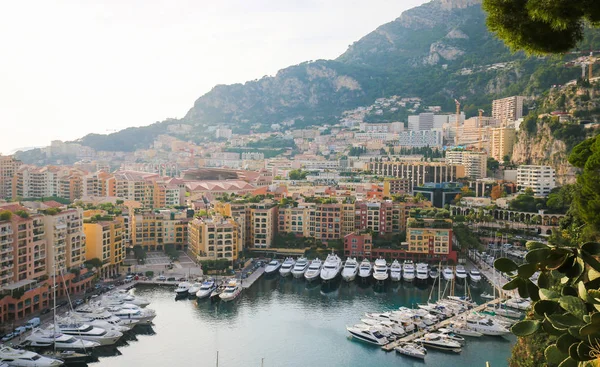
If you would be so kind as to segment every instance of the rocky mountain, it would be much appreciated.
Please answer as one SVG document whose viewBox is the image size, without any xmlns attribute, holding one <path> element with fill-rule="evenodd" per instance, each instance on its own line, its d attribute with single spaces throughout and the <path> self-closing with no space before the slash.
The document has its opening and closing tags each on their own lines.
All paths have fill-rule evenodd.
<svg viewBox="0 0 600 367">
<path fill-rule="evenodd" d="M 293 122 L 294 128 L 337 121 L 342 111 L 360 106 L 372 104 L 376 98 L 397 95 L 405 97 L 421 97 L 426 105 L 440 105 L 447 111 L 453 111 L 455 98 L 461 99 L 467 116 L 475 115 L 480 107 L 489 112 L 492 99 L 517 94 L 535 95 L 555 84 L 561 84 L 578 76 L 579 68 L 565 68 L 562 58 L 547 58 L 527 57 L 521 53 L 512 53 L 487 30 L 480 0 L 434 0 L 423 5 L 406 11 L 395 20 L 381 26 L 353 44 L 335 60 L 322 60 L 307 62 L 280 70 L 277 74 L 241 84 L 215 86 L 211 91 L 200 97 L 182 120 L 165 121 L 142 128 L 132 128 L 108 135 L 92 134 L 77 141 L 98 150 L 119 150 L 130 151 L 148 146 L 158 134 L 173 134 L 167 126 L 183 122 L 194 126 L 194 131 L 185 135 L 192 140 L 204 138 L 207 126 L 230 125 L 237 132 L 247 132 L 260 123 L 259 131 L 267 131 L 272 123 Z"/>
</svg>

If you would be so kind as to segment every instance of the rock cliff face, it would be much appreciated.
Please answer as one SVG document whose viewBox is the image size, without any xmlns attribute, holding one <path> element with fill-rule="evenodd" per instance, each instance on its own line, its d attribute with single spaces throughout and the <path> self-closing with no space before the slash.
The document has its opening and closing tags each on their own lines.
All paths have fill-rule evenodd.
<svg viewBox="0 0 600 367">
<path fill-rule="evenodd" d="M 566 144 L 562 140 L 557 140 L 553 137 L 549 126 L 545 124 L 538 124 L 536 134 L 529 134 L 522 128 L 517 135 L 517 141 L 513 147 L 512 161 L 516 164 L 532 164 L 547 165 L 553 167 L 556 171 L 556 179 L 557 185 L 561 185 L 575 183 L 577 170 L 568 161 L 568 157 Z"/>
</svg>

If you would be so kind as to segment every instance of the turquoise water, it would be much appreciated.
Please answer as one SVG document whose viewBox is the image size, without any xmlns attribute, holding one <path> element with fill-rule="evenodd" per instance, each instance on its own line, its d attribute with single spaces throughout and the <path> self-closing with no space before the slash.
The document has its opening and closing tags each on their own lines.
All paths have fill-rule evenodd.
<svg viewBox="0 0 600 367">
<path fill-rule="evenodd" d="M 391 284 L 384 289 L 375 291 L 371 286 L 360 286 L 355 282 L 348 284 L 342 282 L 330 289 L 317 284 L 307 286 L 303 280 L 262 277 L 234 303 L 212 304 L 208 301 L 176 300 L 171 287 L 151 287 L 137 289 L 138 294 L 151 300 L 151 307 L 157 311 L 153 335 L 137 335 L 137 340 L 119 348 L 120 355 L 100 358 L 93 366 L 216 366 L 218 350 L 220 366 L 261 366 L 261 359 L 264 367 L 279 366 L 301 367 L 312 366 L 347 366 L 351 367 L 380 366 L 484 366 L 487 360 L 494 367 L 507 366 L 507 359 L 515 339 L 511 336 L 499 337 L 469 338 L 461 354 L 449 354 L 430 350 L 424 362 L 398 355 L 394 352 L 386 353 L 378 347 L 364 344 L 350 338 L 344 326 L 357 324 L 364 313 L 394 309 L 400 306 L 410 306 L 427 300 L 431 288 L 421 289 L 413 285 Z M 472 292 L 478 294 L 489 289 L 480 289 Z"/>
</svg>

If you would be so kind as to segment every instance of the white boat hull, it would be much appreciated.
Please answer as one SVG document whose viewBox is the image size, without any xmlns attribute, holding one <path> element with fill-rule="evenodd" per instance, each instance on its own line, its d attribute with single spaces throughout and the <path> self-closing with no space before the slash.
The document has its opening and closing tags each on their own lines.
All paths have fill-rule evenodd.
<svg viewBox="0 0 600 367">
<path fill-rule="evenodd" d="M 305 272 L 306 271 L 292 271 L 292 274 L 295 279 L 298 279 L 303 277 Z"/>
<path fill-rule="evenodd" d="M 347 273 L 342 272 L 342 278 L 347 282 L 355 281 L 353 280 L 357 277 L 357 272 L 353 272 L 351 273 L 345 272 Z"/>
<path fill-rule="evenodd" d="M 401 272 L 391 272 L 390 277 L 391 280 L 395 282 L 397 282 L 401 280 L 402 278 Z"/>
</svg>

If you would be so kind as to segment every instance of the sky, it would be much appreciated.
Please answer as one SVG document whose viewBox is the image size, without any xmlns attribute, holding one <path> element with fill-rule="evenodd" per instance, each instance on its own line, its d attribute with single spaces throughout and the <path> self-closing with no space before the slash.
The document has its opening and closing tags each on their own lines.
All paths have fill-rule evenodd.
<svg viewBox="0 0 600 367">
<path fill-rule="evenodd" d="M 309 60 L 337 58 L 351 44 L 381 25 L 395 19 L 405 10 L 423 4 L 424 0 L 227 0 L 222 1 L 128 0 L 81 1 L 77 0 L 38 1 L 1 1 L 0 9 L 0 153 L 9 154 L 17 148 L 49 145 L 51 140 L 73 140 L 92 132 L 105 134 L 132 126 L 142 126 L 166 119 L 183 117 L 197 99 L 218 84 L 241 83 L 274 74 L 280 69 Z"/>
</svg>

